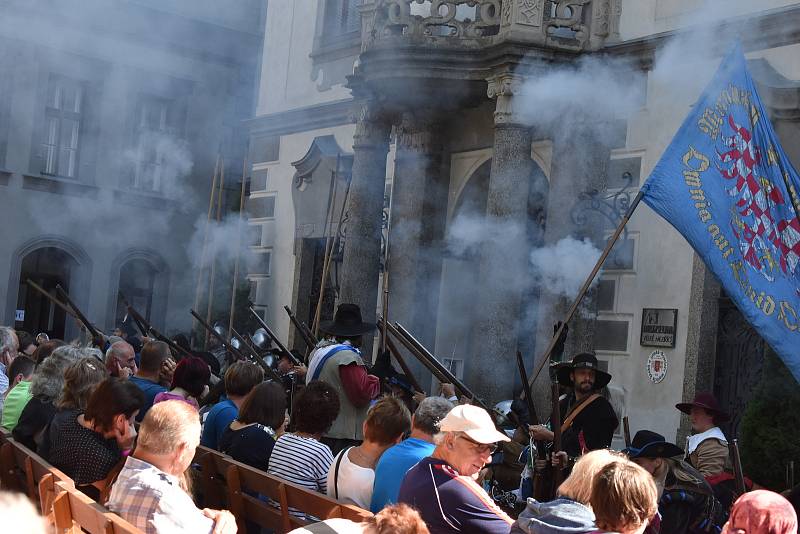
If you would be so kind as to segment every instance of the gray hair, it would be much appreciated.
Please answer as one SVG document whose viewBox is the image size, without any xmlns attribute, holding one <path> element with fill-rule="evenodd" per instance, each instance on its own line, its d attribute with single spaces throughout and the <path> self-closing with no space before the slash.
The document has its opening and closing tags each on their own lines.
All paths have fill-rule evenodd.
<svg viewBox="0 0 800 534">
<path fill-rule="evenodd" d="M 123 351 L 127 346 L 133 352 L 133 348 L 130 344 L 123 340 L 114 342 L 106 351 L 104 363 L 107 365 L 112 362 L 112 358 L 117 359 L 123 355 Z"/>
<path fill-rule="evenodd" d="M 427 434 L 435 436 L 440 433 L 440 422 L 453 407 L 453 403 L 442 397 L 426 397 L 419 405 L 414 414 L 414 427 Z"/>
<path fill-rule="evenodd" d="M 102 361 L 102 354 L 98 349 L 71 345 L 64 345 L 54 350 L 50 356 L 42 362 L 36 370 L 32 378 L 30 391 L 33 396 L 41 397 L 46 401 L 53 402 L 60 396 L 64 382 L 64 372 L 70 364 L 85 357 L 93 357 Z"/>
<path fill-rule="evenodd" d="M 0 354 L 9 350 L 14 353 L 18 350 L 18 346 L 16 346 L 18 343 L 16 335 L 15 331 L 11 327 L 0 326 Z"/>
</svg>

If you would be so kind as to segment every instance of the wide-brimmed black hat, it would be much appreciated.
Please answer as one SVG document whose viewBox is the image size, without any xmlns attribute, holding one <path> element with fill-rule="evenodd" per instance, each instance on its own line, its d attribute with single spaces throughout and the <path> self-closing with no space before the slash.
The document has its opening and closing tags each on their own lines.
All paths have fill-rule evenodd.
<svg viewBox="0 0 800 534">
<path fill-rule="evenodd" d="M 719 423 L 728 421 L 730 419 L 730 415 L 721 409 L 717 400 L 712 393 L 700 393 L 695 396 L 693 401 L 689 403 L 680 403 L 675 405 L 677 409 L 686 414 L 691 414 L 691 407 L 698 407 L 703 409 L 712 414 L 715 422 Z"/>
<path fill-rule="evenodd" d="M 569 387 L 574 386 L 570 377 L 570 373 L 575 369 L 591 369 L 595 371 L 595 380 L 594 389 L 598 390 L 606 386 L 610 381 L 612 376 L 608 373 L 599 369 L 599 365 L 596 356 L 592 353 L 580 353 L 573 358 L 571 362 L 560 364 L 556 371 L 558 382 L 562 385 Z"/>
<path fill-rule="evenodd" d="M 363 323 L 360 309 L 358 305 L 349 303 L 343 303 L 338 306 L 333 321 L 324 321 L 320 323 L 320 330 L 325 333 L 335 336 L 350 337 L 354 337 L 362 335 L 375 330 L 376 326 L 374 323 Z"/>
<path fill-rule="evenodd" d="M 676 445 L 665 440 L 664 436 L 652 431 L 646 430 L 642 430 L 637 432 L 632 441 L 631 445 L 622 451 L 631 459 L 638 458 L 669 458 L 683 455 L 684 451 Z"/>
</svg>

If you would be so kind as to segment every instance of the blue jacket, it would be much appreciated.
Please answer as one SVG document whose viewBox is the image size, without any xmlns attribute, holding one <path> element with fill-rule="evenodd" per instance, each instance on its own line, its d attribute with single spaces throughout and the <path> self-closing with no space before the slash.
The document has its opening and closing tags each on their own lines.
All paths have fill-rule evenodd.
<svg viewBox="0 0 800 534">
<path fill-rule="evenodd" d="M 526 507 L 512 526 L 511 534 L 583 534 L 597 531 L 594 514 L 590 508 L 576 501 L 564 497 L 560 497 L 552 501 L 541 503 L 533 499 L 528 499 Z"/>
</svg>

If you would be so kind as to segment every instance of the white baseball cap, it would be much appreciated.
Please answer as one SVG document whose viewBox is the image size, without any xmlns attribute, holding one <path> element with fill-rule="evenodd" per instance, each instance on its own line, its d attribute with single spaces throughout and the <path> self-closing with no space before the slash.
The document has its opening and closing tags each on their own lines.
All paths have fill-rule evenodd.
<svg viewBox="0 0 800 534">
<path fill-rule="evenodd" d="M 443 432 L 463 432 L 470 438 L 478 443 L 487 444 L 511 441 L 508 437 L 496 429 L 495 425 L 487 411 L 480 407 L 466 404 L 467 405 L 459 405 L 452 409 L 440 422 L 440 430 Z"/>
</svg>

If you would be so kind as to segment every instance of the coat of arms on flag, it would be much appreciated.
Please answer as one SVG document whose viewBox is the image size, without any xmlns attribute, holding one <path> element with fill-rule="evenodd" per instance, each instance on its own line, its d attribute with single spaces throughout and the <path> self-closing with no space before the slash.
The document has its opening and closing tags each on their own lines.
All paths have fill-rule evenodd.
<svg viewBox="0 0 800 534">
<path fill-rule="evenodd" d="M 799 177 L 781 147 L 748 71 L 743 53 L 738 45 L 723 61 L 714 78 L 700 97 L 642 188 L 643 200 L 670 223 L 685 237 L 714 273 L 743 314 L 782 359 L 800 382 L 800 222 Z"/>
</svg>

